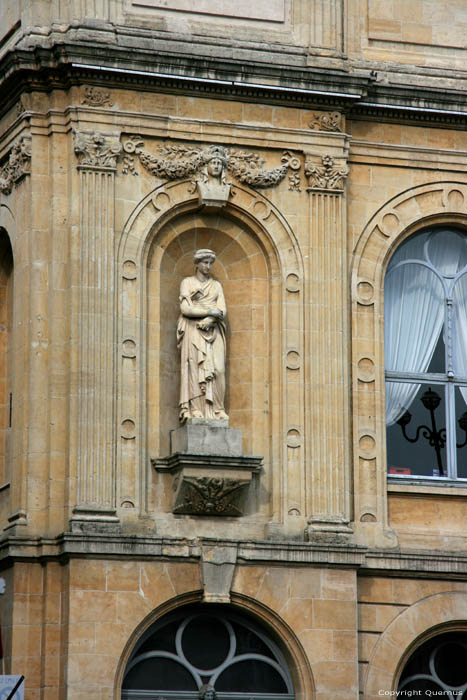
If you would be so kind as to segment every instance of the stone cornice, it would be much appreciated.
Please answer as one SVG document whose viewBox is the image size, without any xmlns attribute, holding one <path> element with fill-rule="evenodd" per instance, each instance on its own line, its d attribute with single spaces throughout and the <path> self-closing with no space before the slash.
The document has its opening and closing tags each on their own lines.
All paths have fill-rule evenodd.
<svg viewBox="0 0 467 700">
<path fill-rule="evenodd" d="M 75 84 L 97 85 L 105 89 L 125 87 L 191 95 L 211 95 L 234 100 L 275 104 L 291 104 L 308 108 L 337 109 L 350 116 L 388 121 L 403 121 L 440 124 L 460 129 L 467 124 L 467 91 L 446 88 L 442 86 L 428 87 L 419 84 L 420 76 L 411 84 L 408 76 L 408 85 L 379 83 L 371 77 L 370 71 L 356 69 L 352 72 L 292 64 L 277 64 L 251 61 L 247 63 L 230 58 L 210 58 L 186 53 L 174 55 L 165 51 L 129 50 L 117 45 L 107 46 L 70 42 L 45 48 L 36 46 L 33 50 L 15 49 L 0 60 L 0 101 L 6 111 L 12 107 L 23 90 L 49 91 L 54 87 L 66 89 Z"/>
<path fill-rule="evenodd" d="M 354 568 L 362 575 L 374 575 L 449 578 L 467 578 L 467 552 L 447 552 L 424 550 L 412 551 L 378 550 L 356 545 L 319 544 L 291 542 L 224 540 L 202 538 L 195 540 L 161 537 L 153 535 L 90 534 L 66 532 L 54 538 L 19 536 L 5 537 L 0 543 L 0 569 L 5 569 L 17 561 L 35 561 L 58 560 L 65 562 L 73 557 L 115 558 L 133 560 L 156 559 L 177 559 L 198 561 L 202 555 L 202 546 L 236 546 L 238 563 L 262 565 L 279 564 L 286 566 L 299 565 Z"/>
</svg>

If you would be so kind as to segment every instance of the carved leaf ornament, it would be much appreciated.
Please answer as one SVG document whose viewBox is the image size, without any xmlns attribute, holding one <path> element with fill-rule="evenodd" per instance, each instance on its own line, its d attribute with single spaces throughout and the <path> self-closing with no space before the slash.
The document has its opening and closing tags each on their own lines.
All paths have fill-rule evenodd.
<svg viewBox="0 0 467 700">
<path fill-rule="evenodd" d="M 133 136 L 123 143 L 123 149 L 126 154 L 137 157 L 144 168 L 156 177 L 171 180 L 193 177 L 194 182 L 207 180 L 207 165 L 211 160 L 216 159 L 221 160 L 224 180 L 226 170 L 239 181 L 255 188 L 268 188 L 279 184 L 286 176 L 289 170 L 296 171 L 300 168 L 300 159 L 288 151 L 284 151 L 281 160 L 281 165 L 275 168 L 269 169 L 264 168 L 265 161 L 259 154 L 243 150 L 231 150 L 222 146 L 212 145 L 203 148 L 180 145 L 165 145 L 159 146 L 157 155 L 153 155 L 144 150 L 144 141 L 138 136 Z M 124 174 L 134 171 L 134 165 L 126 163 Z"/>
<path fill-rule="evenodd" d="M 242 515 L 242 511 L 236 502 L 242 489 L 247 485 L 244 481 L 226 478 L 212 477 L 186 477 L 184 481 L 185 491 L 182 503 L 174 508 L 174 513 L 183 513 L 213 515 L 231 515 L 235 516 Z"/>
<path fill-rule="evenodd" d="M 9 155 L 8 161 L 0 171 L 0 192 L 7 195 L 11 193 L 13 185 L 20 181 L 25 175 L 30 173 L 31 147 L 31 136 L 23 136 L 20 140 L 15 143 Z"/>
</svg>

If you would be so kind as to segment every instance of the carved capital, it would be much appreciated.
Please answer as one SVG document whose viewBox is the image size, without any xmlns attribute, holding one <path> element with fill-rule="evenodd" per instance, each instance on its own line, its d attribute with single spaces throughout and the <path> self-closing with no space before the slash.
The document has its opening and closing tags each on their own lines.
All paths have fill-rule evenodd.
<svg viewBox="0 0 467 700">
<path fill-rule="evenodd" d="M 7 164 L 0 170 L 0 192 L 7 195 L 11 193 L 13 185 L 18 183 L 24 176 L 30 173 L 31 153 L 31 137 L 28 135 L 20 138 L 13 147 L 9 155 Z"/>
<path fill-rule="evenodd" d="M 122 146 L 117 136 L 94 131 L 74 131 L 74 150 L 78 157 L 80 166 L 87 167 L 116 169 L 117 161 L 122 151 Z"/>
<path fill-rule="evenodd" d="M 306 191 L 321 191 L 333 193 L 343 193 L 345 182 L 349 172 L 347 165 L 344 163 L 339 163 L 330 155 L 328 154 L 321 157 L 321 163 L 319 164 L 310 160 L 305 163 L 305 175 L 307 176 L 309 185 Z"/>
</svg>

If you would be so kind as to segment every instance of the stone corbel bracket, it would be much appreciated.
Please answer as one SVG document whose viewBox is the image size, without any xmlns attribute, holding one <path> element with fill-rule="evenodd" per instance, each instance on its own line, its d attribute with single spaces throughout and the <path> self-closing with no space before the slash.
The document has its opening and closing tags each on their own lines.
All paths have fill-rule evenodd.
<svg viewBox="0 0 467 700">
<path fill-rule="evenodd" d="M 307 160 L 305 164 L 305 174 L 308 179 L 308 186 L 307 191 L 327 192 L 332 194 L 343 193 L 346 179 L 349 173 L 349 170 L 345 162 L 339 163 L 330 155 L 326 154 L 321 157 L 321 162 L 315 162 L 311 160 Z"/>
<path fill-rule="evenodd" d="M 167 457 L 151 460 L 152 465 L 159 473 L 169 473 L 173 475 L 173 489 L 175 493 L 172 510 L 174 514 L 239 517 L 243 515 L 247 492 L 254 473 L 258 473 L 263 462 L 263 457 L 235 456 L 219 456 L 179 453 Z"/>
<path fill-rule="evenodd" d="M 30 174 L 31 168 L 31 135 L 24 135 L 14 145 L 9 155 L 7 162 L 0 171 L 0 192 L 7 195 L 11 193 L 13 186 L 19 183 L 26 175 Z"/>
</svg>

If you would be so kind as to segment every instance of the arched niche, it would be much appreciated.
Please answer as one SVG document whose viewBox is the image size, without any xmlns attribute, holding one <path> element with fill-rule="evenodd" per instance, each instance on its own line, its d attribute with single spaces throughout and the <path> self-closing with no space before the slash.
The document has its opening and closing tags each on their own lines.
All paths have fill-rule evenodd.
<svg viewBox="0 0 467 700">
<path fill-rule="evenodd" d="M 303 337 L 298 325 L 303 312 L 303 298 L 300 285 L 303 278 L 302 264 L 295 238 L 284 219 L 264 196 L 236 186 L 234 197 L 219 213 L 203 213 L 189 181 L 160 186 L 138 205 L 126 224 L 119 245 L 119 343 L 121 354 L 118 376 L 121 437 L 117 458 L 118 505 L 162 512 L 169 511 L 170 484 L 163 476 L 151 478 L 152 491 L 148 481 L 150 459 L 165 457 L 169 451 L 170 430 L 178 427 L 179 366 L 176 345 L 179 287 L 182 278 L 193 273 L 193 253 L 197 248 L 210 247 L 219 255 L 212 272 L 223 284 L 228 309 L 227 406 L 231 426 L 243 429 L 243 453 L 264 457 L 261 500 L 265 514 L 271 507 L 269 493 L 274 481 L 279 488 L 281 465 L 276 461 L 273 475 L 270 468 L 270 453 L 281 454 L 281 439 L 287 432 L 286 420 L 288 395 L 284 387 L 285 367 L 284 359 L 291 350 L 303 357 Z M 292 291 L 288 291 L 286 280 L 298 280 Z M 276 489 L 276 510 L 280 510 L 280 495 Z M 258 507 L 250 503 L 250 512 Z"/>
<path fill-rule="evenodd" d="M 401 193 L 383 205 L 368 222 L 357 241 L 352 260 L 352 342 L 354 453 L 355 474 L 354 483 L 356 532 L 365 544 L 372 541 L 379 546 L 394 547 L 397 543 L 395 533 L 391 531 L 388 519 L 386 479 L 384 360 L 384 277 L 387 263 L 397 246 L 415 231 L 438 223 L 467 225 L 467 184 L 454 182 L 439 182 L 415 187 Z"/>
<path fill-rule="evenodd" d="M 231 426 L 242 428 L 245 453 L 251 454 L 264 446 L 254 442 L 256 437 L 265 433 L 265 407 L 269 402 L 270 370 L 271 304 L 274 293 L 271 289 L 271 275 L 277 276 L 277 269 L 271 270 L 267 253 L 241 220 L 235 221 L 223 215 L 209 214 L 202 215 L 193 212 L 179 216 L 162 228 L 154 240 L 148 258 L 148 350 L 148 426 L 154 426 L 154 435 L 149 438 L 161 455 L 169 453 L 170 430 L 178 427 L 179 377 L 179 359 L 176 343 L 175 330 L 179 313 L 179 288 L 182 278 L 194 274 L 193 255 L 198 248 L 210 248 L 217 253 L 212 274 L 222 283 L 227 306 L 227 377 L 226 404 Z"/>
</svg>

